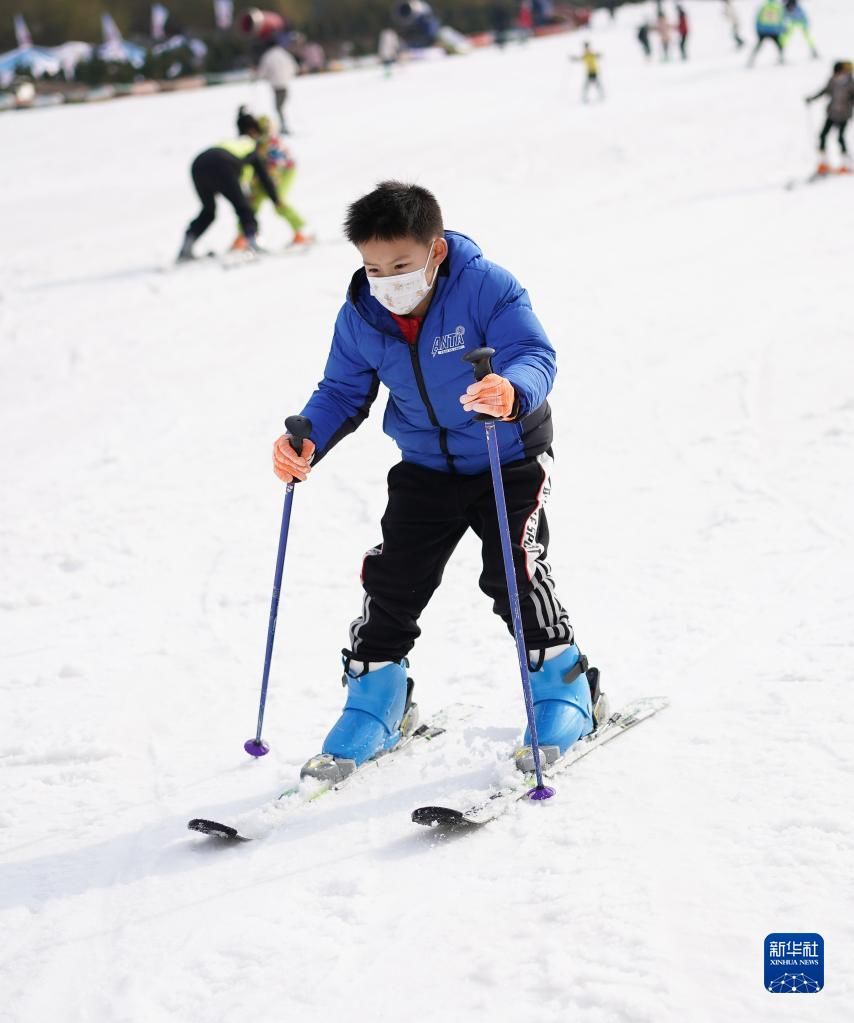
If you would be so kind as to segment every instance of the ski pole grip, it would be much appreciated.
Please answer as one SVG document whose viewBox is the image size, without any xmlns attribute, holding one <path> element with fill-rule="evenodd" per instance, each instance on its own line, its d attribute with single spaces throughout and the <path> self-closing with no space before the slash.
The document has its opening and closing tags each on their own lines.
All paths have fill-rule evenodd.
<svg viewBox="0 0 854 1023">
<path fill-rule="evenodd" d="M 312 429 L 311 421 L 305 417 L 299 416 L 291 416 L 286 418 L 285 425 L 287 431 L 291 439 L 291 445 L 298 455 L 302 455 L 303 441 L 309 437 Z"/>
<path fill-rule="evenodd" d="M 495 350 L 490 347 L 481 347 L 463 355 L 464 360 L 472 364 L 475 378 L 478 382 L 488 375 L 494 372 L 491 363 L 491 357 L 495 354 Z M 478 413 L 474 416 L 476 421 L 487 422 L 495 422 L 495 417 L 484 413 Z"/>
<path fill-rule="evenodd" d="M 495 349 L 488 347 L 481 347 L 463 355 L 464 360 L 472 364 L 476 381 L 480 381 L 493 372 L 491 361 L 492 356 L 495 354 Z"/>
</svg>

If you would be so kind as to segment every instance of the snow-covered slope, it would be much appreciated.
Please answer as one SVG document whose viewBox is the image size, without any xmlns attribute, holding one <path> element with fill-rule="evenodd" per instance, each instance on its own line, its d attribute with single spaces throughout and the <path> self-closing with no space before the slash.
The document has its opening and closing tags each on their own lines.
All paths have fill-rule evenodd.
<svg viewBox="0 0 854 1023">
<path fill-rule="evenodd" d="M 291 101 L 300 176 L 292 198 L 325 240 L 311 253 L 226 273 L 213 264 L 163 274 L 196 207 L 187 169 L 193 154 L 230 132 L 238 103 L 267 104 L 258 85 L 0 117 L 0 436 L 0 633 L 1 1020 L 76 1023 L 367 1020 L 703 1021 L 846 1020 L 852 999 L 851 740 L 854 405 L 851 298 L 852 182 L 839 179 L 786 192 L 785 181 L 810 173 L 820 111 L 801 102 L 854 47 L 851 0 L 810 3 L 822 59 L 813 63 L 798 39 L 783 69 L 765 52 L 752 73 L 734 50 L 718 2 L 693 3 L 692 61 L 645 64 L 634 37 L 640 8 L 595 23 L 608 101 L 580 105 L 579 35 L 410 68 L 387 82 L 375 70 L 300 80 Z M 282 489 L 269 470 L 269 449 L 285 415 L 298 411 L 322 370 L 332 322 L 357 259 L 338 230 L 346 203 L 389 175 L 419 180 L 438 193 L 449 226 L 467 232 L 525 283 L 559 351 L 551 559 L 582 646 L 600 666 L 614 704 L 645 693 L 670 696 L 668 712 L 573 768 L 548 806 L 527 805 L 477 835 L 445 840 L 408 822 L 411 809 L 495 784 L 524 719 L 512 643 L 477 590 L 478 547 L 463 542 L 429 611 L 411 664 L 425 712 L 457 700 L 482 705 L 483 713 L 426 754 L 374 772 L 257 845 L 221 847 L 185 832 L 188 816 L 234 814 L 269 797 L 317 747 L 341 703 L 339 652 L 358 608 L 360 555 L 376 541 L 393 449 L 374 416 L 297 491 L 265 735 L 272 755 L 250 763 L 241 748 L 254 727 Z M 827 942 L 827 988 L 814 998 L 776 998 L 763 990 L 762 941 L 770 931 L 820 931 Z M 224 248 L 233 224 L 221 214 L 209 241 Z M 286 240 L 283 224 L 264 222 L 270 244 Z"/>
</svg>

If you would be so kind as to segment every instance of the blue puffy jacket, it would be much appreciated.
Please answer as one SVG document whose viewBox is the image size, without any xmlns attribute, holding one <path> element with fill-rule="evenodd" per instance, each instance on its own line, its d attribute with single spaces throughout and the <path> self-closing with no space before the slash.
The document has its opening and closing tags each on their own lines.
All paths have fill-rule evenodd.
<svg viewBox="0 0 854 1023">
<path fill-rule="evenodd" d="M 339 313 L 323 378 L 302 412 L 313 424 L 311 436 L 317 447 L 315 463 L 365 419 L 382 383 L 390 390 L 382 428 L 400 447 L 403 459 L 434 470 L 472 474 L 488 471 L 489 464 L 482 423 L 464 410 L 458 399 L 474 379 L 471 365 L 462 360 L 465 353 L 487 344 L 496 350 L 492 368 L 512 382 L 519 400 L 519 414 L 514 422 L 496 424 L 502 463 L 518 461 L 545 452 L 552 440 L 551 413 L 546 399 L 556 374 L 555 353 L 531 307 L 527 293 L 510 273 L 485 259 L 474 241 L 459 233 L 445 232 L 450 252 L 439 268 L 436 287 L 416 345 L 407 343 L 390 313 L 371 295 L 364 268 L 354 274 L 346 302 Z"/>
</svg>

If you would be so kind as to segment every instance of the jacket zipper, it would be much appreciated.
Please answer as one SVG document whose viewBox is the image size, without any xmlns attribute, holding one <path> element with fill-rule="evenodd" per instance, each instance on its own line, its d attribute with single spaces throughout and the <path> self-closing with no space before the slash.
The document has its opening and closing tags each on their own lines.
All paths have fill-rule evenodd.
<svg viewBox="0 0 854 1023">
<path fill-rule="evenodd" d="M 415 344 L 406 343 L 409 350 L 414 373 L 420 396 L 425 406 L 432 425 L 439 430 L 439 440 L 440 448 L 446 460 L 450 472 L 456 472 L 453 458 L 450 454 L 447 443 L 447 430 L 440 425 L 429 397 L 418 357 L 417 340 Z"/>
</svg>

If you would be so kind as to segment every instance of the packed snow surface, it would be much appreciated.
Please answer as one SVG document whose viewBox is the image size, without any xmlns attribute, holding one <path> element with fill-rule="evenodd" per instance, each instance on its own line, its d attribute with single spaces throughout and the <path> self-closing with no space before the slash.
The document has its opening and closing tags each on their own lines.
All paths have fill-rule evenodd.
<svg viewBox="0 0 854 1023">
<path fill-rule="evenodd" d="M 716 2 L 692 3 L 691 61 L 645 62 L 635 38 L 641 7 L 597 19 L 589 38 L 601 53 L 606 102 L 581 104 L 580 33 L 406 68 L 387 82 L 377 68 L 299 80 L 291 98 L 299 176 L 292 198 L 322 239 L 313 251 L 226 272 L 216 262 L 165 273 L 196 205 L 187 170 L 194 154 L 231 133 L 238 104 L 271 109 L 260 83 L 0 117 L 0 431 L 2 435 L 0 809 L 0 1019 L 15 1023 L 468 1020 L 610 1023 L 806 1021 L 851 1019 L 854 616 L 854 358 L 851 305 L 854 180 L 784 189 L 811 172 L 822 107 L 802 103 L 854 47 L 851 0 L 812 0 L 819 61 L 795 38 L 785 68 L 766 50 L 749 72 Z M 669 696 L 669 710 L 573 767 L 548 805 L 524 804 L 480 832 L 446 840 L 408 820 L 421 803 L 459 803 L 499 782 L 524 718 L 513 644 L 477 587 L 479 549 L 463 541 L 429 610 L 411 664 L 425 715 L 455 701 L 483 708 L 439 742 L 307 807 L 262 842 L 231 846 L 187 832 L 190 816 L 232 817 L 269 799 L 317 749 L 341 704 L 339 651 L 360 605 L 360 556 L 376 542 L 394 446 L 380 433 L 381 407 L 297 490 L 265 731 L 272 754 L 252 762 L 241 748 L 254 729 L 283 488 L 270 471 L 270 444 L 319 379 L 336 312 L 359 255 L 340 238 L 345 204 L 388 176 L 419 181 L 437 192 L 449 227 L 466 232 L 523 281 L 558 351 L 551 556 L 561 596 L 615 706 L 641 694 Z M 827 945 L 826 989 L 787 999 L 763 990 L 762 945 L 768 932 L 821 932 Z M 235 226 L 223 208 L 203 247 L 226 248 Z M 289 231 L 268 209 L 263 228 L 268 245 L 283 246 Z M 752 44 L 752 4 L 736 4 Z"/>
</svg>

